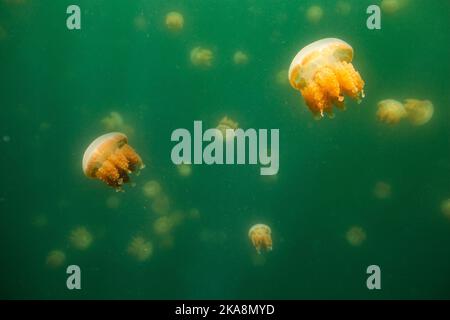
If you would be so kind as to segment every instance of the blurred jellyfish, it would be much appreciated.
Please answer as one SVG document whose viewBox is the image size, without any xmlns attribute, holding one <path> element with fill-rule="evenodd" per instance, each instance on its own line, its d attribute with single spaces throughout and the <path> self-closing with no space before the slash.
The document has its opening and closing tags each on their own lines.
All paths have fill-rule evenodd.
<svg viewBox="0 0 450 320">
<path fill-rule="evenodd" d="M 238 128 L 238 123 L 231 119 L 226 116 L 219 121 L 219 122 L 216 128 L 222 132 L 223 139 L 226 140 L 227 138 L 226 131 L 227 129 L 231 129 L 234 130 Z"/>
<path fill-rule="evenodd" d="M 60 267 L 64 264 L 66 260 L 66 256 L 64 252 L 60 250 L 53 250 L 49 252 L 46 258 L 46 265 L 51 268 L 55 269 Z"/>
<path fill-rule="evenodd" d="M 375 184 L 373 191 L 374 196 L 379 199 L 387 199 L 391 197 L 392 190 L 391 185 L 385 182 L 381 181 L 380 181 Z"/>
<path fill-rule="evenodd" d="M 280 85 L 288 85 L 289 83 L 289 79 L 285 76 L 288 74 L 288 70 L 286 69 L 285 69 L 278 71 L 278 73 L 276 75 L 276 82 Z"/>
<path fill-rule="evenodd" d="M 407 117 L 410 122 L 411 123 L 416 126 L 420 126 L 425 124 L 430 121 L 433 115 L 434 111 L 434 107 L 431 101 L 427 100 L 408 99 L 404 101 L 404 105 L 407 113 Z"/>
<path fill-rule="evenodd" d="M 348 1 L 340 0 L 336 2 L 336 12 L 341 15 L 346 15 L 350 14 L 351 10 L 351 5 Z"/>
<path fill-rule="evenodd" d="M 93 241 L 93 237 L 91 233 L 88 231 L 86 227 L 82 226 L 78 227 L 77 227 L 71 231 L 69 237 L 69 241 L 72 247 L 78 250 L 84 250 L 88 249 L 91 245 Z"/>
<path fill-rule="evenodd" d="M 391 99 L 386 99 L 378 102 L 378 109 L 376 114 L 379 121 L 389 124 L 397 124 L 399 121 L 407 116 L 406 110 L 404 106 L 401 102 Z"/>
<path fill-rule="evenodd" d="M 97 138 L 89 145 L 84 154 L 82 164 L 83 172 L 87 177 L 94 178 L 101 180 L 107 184 L 119 190 L 123 184 L 129 181 L 129 174 L 145 167 L 140 157 L 128 143 L 128 139 L 125 134 L 117 132 L 112 132 L 104 135 Z"/>
<path fill-rule="evenodd" d="M 141 262 L 145 261 L 149 259 L 153 253 L 153 245 L 152 243 L 141 236 L 135 236 L 131 241 L 128 246 L 127 250 L 128 254 L 134 258 L 138 261 Z"/>
<path fill-rule="evenodd" d="M 365 241 L 367 236 L 365 231 L 362 227 L 358 226 L 353 226 L 347 231 L 346 235 L 346 239 L 348 243 L 352 246 L 360 246 Z"/>
<path fill-rule="evenodd" d="M 312 43 L 300 50 L 294 58 L 289 69 L 289 80 L 293 88 L 300 91 L 308 107 L 317 119 L 323 117 L 324 113 L 332 117 L 334 113 L 332 109 L 334 105 L 343 110 L 344 106 L 345 95 L 360 102 L 364 96 L 364 82 L 359 74 L 354 68 L 352 64 L 353 54 L 353 50 L 351 46 L 345 42 L 339 39 L 327 38 Z"/>
<path fill-rule="evenodd" d="M 445 200 L 441 203 L 441 210 L 444 215 L 445 216 L 450 219 L 450 198 Z"/>
<path fill-rule="evenodd" d="M 209 49 L 204 48 L 200 47 L 196 47 L 190 51 L 190 58 L 191 62 L 194 66 L 203 67 L 211 67 L 213 58 L 213 54 L 211 50 Z"/>
<path fill-rule="evenodd" d="M 174 227 L 174 224 L 172 220 L 169 216 L 162 216 L 155 220 L 153 224 L 153 231 L 158 235 L 162 235 L 167 234 L 171 232 L 173 227 Z"/>
<path fill-rule="evenodd" d="M 147 19 L 143 13 L 141 13 L 135 17 L 133 21 L 134 28 L 138 31 L 140 32 L 144 32 L 147 31 L 148 27 L 148 23 Z"/>
<path fill-rule="evenodd" d="M 270 227 L 264 224 L 254 224 L 249 230 L 248 235 L 253 245 L 258 253 L 261 253 L 262 248 L 263 249 L 267 251 L 271 251 L 272 249 L 272 244 L 271 231 Z"/>
<path fill-rule="evenodd" d="M 172 31 L 179 31 L 183 29 L 184 23 L 184 19 L 183 15 L 178 12 L 172 11 L 167 14 L 165 20 L 165 24 L 168 29 Z"/>
<path fill-rule="evenodd" d="M 39 214 L 35 216 L 34 216 L 32 220 L 32 225 L 36 227 L 41 228 L 46 227 L 48 224 L 48 220 L 47 215 L 43 214 Z"/>
<path fill-rule="evenodd" d="M 108 116 L 104 117 L 101 121 L 101 123 L 103 127 L 106 131 L 121 131 L 128 135 L 130 135 L 134 134 L 134 129 L 130 126 L 126 124 L 121 114 L 117 112 L 113 111 L 111 112 L 110 112 Z"/>
<path fill-rule="evenodd" d="M 7 143 L 11 141 L 11 140 L 10 136 L 6 135 L 5 134 L 2 138 L 3 142 Z"/>
<path fill-rule="evenodd" d="M 109 196 L 106 200 L 106 206 L 111 209 L 117 209 L 120 205 L 120 198 L 116 196 L 112 195 L 113 196 Z"/>
<path fill-rule="evenodd" d="M 151 199 L 155 199 L 157 197 L 161 195 L 162 190 L 161 186 L 159 182 L 155 180 L 151 180 L 147 182 L 146 182 L 144 186 L 143 187 L 143 192 L 145 196 Z"/>
<path fill-rule="evenodd" d="M 316 5 L 313 5 L 308 8 L 306 12 L 306 16 L 309 22 L 310 21 L 312 23 L 319 23 L 323 16 L 323 10 L 320 6 Z"/>
<path fill-rule="evenodd" d="M 177 170 L 180 176 L 185 177 L 190 176 L 192 172 L 192 165 L 190 164 L 183 163 L 181 164 L 176 166 L 177 168 Z"/>
<path fill-rule="evenodd" d="M 171 249 L 173 248 L 175 243 L 175 239 L 173 235 L 169 234 L 165 234 L 161 236 L 159 240 L 159 247 L 166 250 Z"/>
<path fill-rule="evenodd" d="M 380 6 L 383 12 L 384 12 L 388 14 L 394 14 L 398 12 L 400 10 L 404 8 L 407 4 L 408 0 L 382 0 Z"/>
<path fill-rule="evenodd" d="M 151 207 L 153 211 L 154 212 L 160 215 L 163 215 L 168 214 L 170 207 L 170 201 L 168 196 L 164 194 L 160 194 L 160 196 L 159 196 L 154 199 L 152 204 Z"/>
<path fill-rule="evenodd" d="M 249 59 L 247 54 L 242 51 L 239 50 L 235 52 L 233 56 L 233 60 L 234 64 L 238 65 L 242 65 L 247 64 Z"/>
</svg>

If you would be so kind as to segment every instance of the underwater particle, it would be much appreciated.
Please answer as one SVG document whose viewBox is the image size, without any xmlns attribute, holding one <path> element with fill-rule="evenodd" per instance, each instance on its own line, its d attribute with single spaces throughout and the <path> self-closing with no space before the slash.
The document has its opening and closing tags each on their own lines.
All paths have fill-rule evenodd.
<svg viewBox="0 0 450 320">
<path fill-rule="evenodd" d="M 441 203 L 441 210 L 444 215 L 445 216 L 450 219 L 450 198 L 445 200 Z"/>
<path fill-rule="evenodd" d="M 239 65 L 243 65 L 247 64 L 249 59 L 247 54 L 242 51 L 239 50 L 235 52 L 233 56 L 233 60 L 234 64 Z"/>
<path fill-rule="evenodd" d="M 169 197 L 165 194 L 160 194 L 159 196 L 154 199 L 152 204 L 151 207 L 154 213 L 161 215 L 164 215 L 168 213 L 170 208 L 170 202 Z"/>
<path fill-rule="evenodd" d="M 88 249 L 91 245 L 93 241 L 93 237 L 91 233 L 87 230 L 87 228 L 83 226 L 78 226 L 80 227 L 77 227 L 71 231 L 69 237 L 69 241 L 72 247 L 78 250 L 84 250 Z"/>
<path fill-rule="evenodd" d="M 221 131 L 224 140 L 226 140 L 227 139 L 226 132 L 227 129 L 231 129 L 233 130 L 237 129 L 239 124 L 230 118 L 229 118 L 226 116 L 224 116 L 219 122 L 216 128 Z"/>
<path fill-rule="evenodd" d="M 278 71 L 276 75 L 276 82 L 280 85 L 288 85 L 289 83 L 289 79 L 285 76 L 288 74 L 288 70 L 287 69 L 283 69 L 279 71 Z"/>
<path fill-rule="evenodd" d="M 6 135 L 5 134 L 2 138 L 3 142 L 7 143 L 11 141 L 11 140 L 10 136 Z"/>
<path fill-rule="evenodd" d="M 165 24 L 168 29 L 172 31 L 179 31 L 183 29 L 184 23 L 184 18 L 182 14 L 178 12 L 172 11 L 167 14 L 165 18 Z"/>
<path fill-rule="evenodd" d="M 406 109 L 402 103 L 396 100 L 390 99 L 386 99 L 378 102 L 377 107 L 378 107 L 376 115 L 378 120 L 381 122 L 389 124 L 397 124 L 402 119 L 406 117 L 407 115 Z"/>
<path fill-rule="evenodd" d="M 192 64 L 195 66 L 208 68 L 212 66 L 213 54 L 211 50 L 206 48 L 198 47 L 196 47 L 190 51 L 190 59 Z"/>
<path fill-rule="evenodd" d="M 110 195 L 106 200 L 106 206 L 111 209 L 117 209 L 120 205 L 120 198 L 114 195 Z"/>
<path fill-rule="evenodd" d="M 350 14 L 351 10 L 351 6 L 349 2 L 348 1 L 340 0 L 336 2 L 336 11 L 337 13 L 342 15 L 346 15 Z"/>
<path fill-rule="evenodd" d="M 425 124 L 430 121 L 434 113 L 434 107 L 432 102 L 428 100 L 407 99 L 403 102 L 407 113 L 407 119 L 415 126 L 420 126 Z"/>
<path fill-rule="evenodd" d="M 177 170 L 180 176 L 185 177 L 190 176 L 192 172 L 192 165 L 190 164 L 183 163 L 181 164 L 176 166 L 177 168 Z"/>
<path fill-rule="evenodd" d="M 147 19 L 143 13 L 138 14 L 133 20 L 134 29 L 140 32 L 144 32 L 147 31 L 148 27 L 148 23 Z"/>
<path fill-rule="evenodd" d="M 320 6 L 316 5 L 312 5 L 307 9 L 306 14 L 307 19 L 312 23 L 319 23 L 323 16 L 323 10 Z"/>
<path fill-rule="evenodd" d="M 375 184 L 373 191 L 374 196 L 379 199 L 387 199 L 391 197 L 392 190 L 391 185 L 385 182 L 381 181 L 380 181 Z"/>
<path fill-rule="evenodd" d="M 347 231 L 346 235 L 346 239 L 348 243 L 352 246 L 360 246 L 366 239 L 367 238 L 365 230 L 362 227 L 358 226 L 353 226 Z"/>
<path fill-rule="evenodd" d="M 135 236 L 137 237 L 133 237 L 127 248 L 127 253 L 138 261 L 141 262 L 148 260 L 153 253 L 153 245 L 152 243 L 141 236 Z"/>
<path fill-rule="evenodd" d="M 317 120 L 323 117 L 324 113 L 333 118 L 333 104 L 340 109 L 344 109 L 344 96 L 348 96 L 355 100 L 359 103 L 364 97 L 364 82 L 360 75 L 354 68 L 352 64 L 353 54 L 353 50 L 351 46 L 342 40 L 333 38 L 326 38 L 312 43 L 300 50 L 294 58 L 289 69 L 289 79 L 291 86 L 295 89 L 300 91 L 308 107 Z"/>
<path fill-rule="evenodd" d="M 147 182 L 146 182 L 143 187 L 143 192 L 145 196 L 151 199 L 155 199 L 157 197 L 161 194 L 162 190 L 161 186 L 159 182 L 155 180 L 151 180 Z"/>
<path fill-rule="evenodd" d="M 145 167 L 140 157 L 128 143 L 128 139 L 125 134 L 118 132 L 112 132 L 103 135 L 97 138 L 89 145 L 84 154 L 82 162 L 83 171 L 86 176 L 91 178 L 98 179 L 119 190 L 123 184 L 129 181 L 129 174 L 137 170 L 143 169 Z"/>
<path fill-rule="evenodd" d="M 153 231 L 158 235 L 162 235 L 170 233 L 172 229 L 174 226 L 174 224 L 172 220 L 169 216 L 162 216 L 155 220 L 153 224 Z"/>
<path fill-rule="evenodd" d="M 261 253 L 261 249 L 263 249 L 267 251 L 271 251 L 272 249 L 272 244 L 271 231 L 270 227 L 264 224 L 254 224 L 249 230 L 248 235 L 253 245 L 258 253 Z"/>
<path fill-rule="evenodd" d="M 380 6 L 383 12 L 389 14 L 394 14 L 398 12 L 400 10 L 404 8 L 407 4 L 408 0 L 382 0 Z"/>
<path fill-rule="evenodd" d="M 59 250 L 53 250 L 49 252 L 46 258 L 46 265 L 51 268 L 55 269 L 60 267 L 65 263 L 66 257 L 65 253 L 63 251 Z"/>
<path fill-rule="evenodd" d="M 48 220 L 47 215 L 43 214 L 37 214 L 37 215 L 33 217 L 32 221 L 32 225 L 36 227 L 41 228 L 46 227 L 48 224 Z"/>
</svg>

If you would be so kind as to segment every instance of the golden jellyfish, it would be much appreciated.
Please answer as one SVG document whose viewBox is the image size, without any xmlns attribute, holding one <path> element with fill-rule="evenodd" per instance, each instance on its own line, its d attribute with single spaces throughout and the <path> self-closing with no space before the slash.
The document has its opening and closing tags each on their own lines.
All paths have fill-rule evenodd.
<svg viewBox="0 0 450 320">
<path fill-rule="evenodd" d="M 71 231 L 69 237 L 69 241 L 72 247 L 78 250 L 84 250 L 88 249 L 91 245 L 93 241 L 93 237 L 91 233 L 88 231 L 86 227 L 82 226 L 78 227 L 77 227 Z"/>
<path fill-rule="evenodd" d="M 313 23 L 317 23 L 322 19 L 323 15 L 323 10 L 320 6 L 316 5 L 312 5 L 314 6 L 311 6 L 307 9 L 306 14 L 308 20 Z"/>
<path fill-rule="evenodd" d="M 143 187 L 143 192 L 147 198 L 154 199 L 160 195 L 162 191 L 162 188 L 159 182 L 155 180 L 149 180 Z"/>
<path fill-rule="evenodd" d="M 294 58 L 289 69 L 289 80 L 293 88 L 300 91 L 307 105 L 316 118 L 323 117 L 324 113 L 332 117 L 334 113 L 332 109 L 334 105 L 343 110 L 344 106 L 345 95 L 360 102 L 364 96 L 364 82 L 360 75 L 354 68 L 352 64 L 353 54 L 353 50 L 351 46 L 342 40 L 333 38 L 326 38 L 312 43 L 300 50 Z"/>
<path fill-rule="evenodd" d="M 148 23 L 147 18 L 143 15 L 145 14 L 141 13 L 134 18 L 133 23 L 134 26 L 136 30 L 140 32 L 143 32 L 147 31 L 148 27 Z"/>
<path fill-rule="evenodd" d="M 165 24 L 168 29 L 172 31 L 179 31 L 183 29 L 184 23 L 184 19 L 183 15 L 178 12 L 172 11 L 167 14 L 165 20 Z"/>
<path fill-rule="evenodd" d="M 441 203 L 441 210 L 444 215 L 445 216 L 450 219 L 450 198 L 445 200 Z"/>
<path fill-rule="evenodd" d="M 412 124 L 416 126 L 420 126 L 425 124 L 430 121 L 434 113 L 434 107 L 431 101 L 427 100 L 407 99 L 403 102 L 407 113 L 407 118 L 410 122 Z"/>
<path fill-rule="evenodd" d="M 363 243 L 366 239 L 367 238 L 365 230 L 362 227 L 358 226 L 353 226 L 347 231 L 346 235 L 346 239 L 348 243 L 352 246 L 359 246 L 363 244 Z"/>
<path fill-rule="evenodd" d="M 162 235 L 170 233 L 170 232 L 174 226 L 173 220 L 168 216 L 162 216 L 155 220 L 153 224 L 153 231 L 158 235 Z"/>
<path fill-rule="evenodd" d="M 187 177 L 191 175 L 192 171 L 192 165 L 190 164 L 183 163 L 178 165 L 177 166 L 177 170 L 180 176 L 185 177 Z"/>
<path fill-rule="evenodd" d="M 144 165 L 140 157 L 128 143 L 128 139 L 125 134 L 117 132 L 112 132 L 103 135 L 97 138 L 89 145 L 84 154 L 82 164 L 84 174 L 88 177 L 98 179 L 119 190 L 123 184 L 129 181 L 129 174 L 137 170 L 143 169 Z"/>
<path fill-rule="evenodd" d="M 196 47 L 190 51 L 190 59 L 191 61 L 194 66 L 205 67 L 211 67 L 213 58 L 213 54 L 211 50 L 206 48 L 198 47 Z"/>
<path fill-rule="evenodd" d="M 406 110 L 403 104 L 397 100 L 389 99 L 380 101 L 377 105 L 378 109 L 376 114 L 379 121 L 389 124 L 397 124 L 401 120 L 407 116 Z"/>
<path fill-rule="evenodd" d="M 340 0 L 338 2 L 337 0 L 336 9 L 337 13 L 343 15 L 348 15 L 351 11 L 351 6 L 349 2 L 348 1 Z"/>
<path fill-rule="evenodd" d="M 103 127 L 106 131 L 121 131 L 128 135 L 132 135 L 134 133 L 134 129 L 125 123 L 125 122 L 121 114 L 117 112 L 113 111 L 111 112 L 110 112 L 108 116 L 104 117 L 101 121 L 101 123 Z"/>
<path fill-rule="evenodd" d="M 392 191 L 391 185 L 385 182 L 381 181 L 380 181 L 375 184 L 373 191 L 374 196 L 379 199 L 386 199 L 390 198 Z"/>
<path fill-rule="evenodd" d="M 400 10 L 405 7 L 408 1 L 409 0 L 382 0 L 380 6 L 383 12 L 384 12 L 388 14 L 394 14 L 398 12 Z"/>
<path fill-rule="evenodd" d="M 60 250 L 53 250 L 49 252 L 46 258 L 46 265 L 51 268 L 55 269 L 60 267 L 64 264 L 66 260 L 66 256 L 64 252 Z"/>
<path fill-rule="evenodd" d="M 168 213 L 170 208 L 170 201 L 169 197 L 165 194 L 160 194 L 159 196 L 154 199 L 152 204 L 151 207 L 153 211 L 154 212 L 160 215 L 164 215 Z"/>
<path fill-rule="evenodd" d="M 239 50 L 235 52 L 233 56 L 233 60 L 234 64 L 238 65 L 242 65 L 247 64 L 249 59 L 247 54 L 242 51 Z"/>
<path fill-rule="evenodd" d="M 234 130 L 238 128 L 238 123 L 231 119 L 226 116 L 224 116 L 219 122 L 216 128 L 221 131 L 224 141 L 227 137 L 226 132 L 227 129 L 231 129 Z"/>
<path fill-rule="evenodd" d="M 253 245 L 258 253 L 261 253 L 262 248 L 263 249 L 267 251 L 271 251 L 272 249 L 272 244 L 271 231 L 270 227 L 264 224 L 256 224 L 250 228 L 248 234 L 249 237 Z"/>
<path fill-rule="evenodd" d="M 127 250 L 128 254 L 137 260 L 137 261 L 142 262 L 148 260 L 153 253 L 153 245 L 152 243 L 141 236 L 135 236 L 131 241 L 128 246 Z"/>
</svg>

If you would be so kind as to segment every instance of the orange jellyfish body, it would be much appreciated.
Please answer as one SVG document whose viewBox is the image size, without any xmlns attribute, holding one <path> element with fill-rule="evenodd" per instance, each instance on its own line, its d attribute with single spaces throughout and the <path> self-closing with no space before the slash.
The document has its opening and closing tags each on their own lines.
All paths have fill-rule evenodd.
<svg viewBox="0 0 450 320">
<path fill-rule="evenodd" d="M 333 38 L 327 38 L 309 44 L 297 53 L 292 62 L 289 69 L 289 80 L 293 88 L 300 91 L 307 105 L 316 118 L 323 117 L 324 113 L 333 117 L 333 105 L 344 110 L 344 95 L 348 96 L 360 102 L 364 95 L 363 89 L 365 84 L 359 73 L 355 70 L 352 64 L 353 54 L 353 50 L 351 46 L 342 40 Z"/>
<path fill-rule="evenodd" d="M 92 178 L 96 178 L 115 188 L 120 188 L 122 184 L 129 181 L 129 174 L 136 170 L 145 168 L 140 157 L 130 145 L 129 147 L 127 136 L 122 133 L 116 132 L 112 132 L 103 135 L 94 140 L 88 147 L 85 152 L 83 157 L 82 166 L 85 175 Z"/>
<path fill-rule="evenodd" d="M 252 242 L 253 245 L 257 251 L 259 253 L 260 253 L 262 248 L 263 249 L 270 251 L 272 250 L 272 245 L 271 230 L 269 226 L 262 224 L 257 224 L 253 226 L 252 226 L 249 231 L 248 233 L 249 237 Z"/>
</svg>

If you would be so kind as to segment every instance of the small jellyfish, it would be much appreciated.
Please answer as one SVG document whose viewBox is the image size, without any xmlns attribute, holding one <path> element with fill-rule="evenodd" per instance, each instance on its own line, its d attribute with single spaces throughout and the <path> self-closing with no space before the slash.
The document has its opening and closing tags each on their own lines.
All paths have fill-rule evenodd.
<svg viewBox="0 0 450 320">
<path fill-rule="evenodd" d="M 233 61 L 235 65 L 243 65 L 247 64 L 249 59 L 247 54 L 242 51 L 239 50 L 235 52 L 233 56 Z"/>
<path fill-rule="evenodd" d="M 39 214 L 35 216 L 34 216 L 32 220 L 32 225 L 38 228 L 42 228 L 47 226 L 48 224 L 48 220 L 47 215 L 43 214 Z"/>
<path fill-rule="evenodd" d="M 306 12 L 307 19 L 312 23 L 319 23 L 323 16 L 323 10 L 320 6 L 316 5 L 313 5 L 308 8 Z"/>
<path fill-rule="evenodd" d="M 192 64 L 195 66 L 209 68 L 207 67 L 211 67 L 213 58 L 213 54 L 211 50 L 206 48 L 198 47 L 196 47 L 190 51 L 190 59 Z"/>
<path fill-rule="evenodd" d="M 348 243 L 352 246 L 360 246 L 366 239 L 367 238 L 365 230 L 362 227 L 358 226 L 353 226 L 347 231 L 346 235 L 346 239 Z"/>
<path fill-rule="evenodd" d="M 333 38 L 327 38 L 312 43 L 300 50 L 294 58 L 289 69 L 289 80 L 293 88 L 300 91 L 307 105 L 316 118 L 323 117 L 324 113 L 332 117 L 334 113 L 332 109 L 334 105 L 343 110 L 344 106 L 345 95 L 360 102 L 364 96 L 364 82 L 360 75 L 354 68 L 352 64 L 353 54 L 353 50 L 351 46 L 342 40 Z"/>
<path fill-rule="evenodd" d="M 162 190 L 161 186 L 159 182 L 155 180 L 151 180 L 147 182 L 146 182 L 143 187 L 143 192 L 145 196 L 151 199 L 155 199 L 157 197 L 161 194 Z"/>
<path fill-rule="evenodd" d="M 75 249 L 84 251 L 90 247 L 93 241 L 93 237 L 91 233 L 88 231 L 86 227 L 82 226 L 78 227 L 77 227 L 70 232 L 69 239 L 70 245 Z"/>
<path fill-rule="evenodd" d="M 408 1 L 409 0 L 382 0 L 380 6 L 383 12 L 387 13 L 388 14 L 394 14 L 396 13 L 404 7 L 405 7 Z"/>
<path fill-rule="evenodd" d="M 131 241 L 128 246 L 127 250 L 128 254 L 137 260 L 137 261 L 142 262 L 148 260 L 153 253 L 153 245 L 152 243 L 141 236 L 135 236 Z"/>
<path fill-rule="evenodd" d="M 178 12 L 172 11 L 167 14 L 165 20 L 165 24 L 168 29 L 172 31 L 179 31 L 183 29 L 184 23 L 184 19 L 183 15 Z"/>
<path fill-rule="evenodd" d="M 450 219 L 450 198 L 445 200 L 441 203 L 441 210 L 444 215 L 445 216 Z"/>
<path fill-rule="evenodd" d="M 349 2 L 348 1 L 340 0 L 336 2 L 336 12 L 339 14 L 344 15 L 348 15 L 351 11 L 351 6 Z"/>
<path fill-rule="evenodd" d="M 381 181 L 380 181 L 375 184 L 373 191 L 374 196 L 379 199 L 387 199 L 391 197 L 392 189 L 391 185 L 385 182 Z"/>
<path fill-rule="evenodd" d="M 46 259 L 46 265 L 51 268 L 55 269 L 60 267 L 65 263 L 66 257 L 65 253 L 63 251 L 59 250 L 53 250 L 49 252 Z"/>
<path fill-rule="evenodd" d="M 130 126 L 126 124 L 121 114 L 117 112 L 113 111 L 111 112 L 110 112 L 108 116 L 104 117 L 101 121 L 101 123 L 103 127 L 106 131 L 121 131 L 128 135 L 130 135 L 134 134 L 134 129 Z"/>
<path fill-rule="evenodd" d="M 180 176 L 185 177 L 187 177 L 191 175 L 192 171 L 192 165 L 190 164 L 183 163 L 179 165 L 177 165 L 177 170 Z"/>
<path fill-rule="evenodd" d="M 434 107 L 431 101 L 427 100 L 407 99 L 403 102 L 407 113 L 407 119 L 415 126 L 420 126 L 425 124 L 430 121 L 433 115 L 434 111 Z"/>
<path fill-rule="evenodd" d="M 112 132 L 103 135 L 94 140 L 88 147 L 85 152 L 83 157 L 82 166 L 84 174 L 88 177 L 98 179 L 119 190 L 123 184 L 129 181 L 129 174 L 134 171 L 144 168 L 141 158 L 128 143 L 128 139 L 125 134 L 117 132 Z"/>
<path fill-rule="evenodd" d="M 134 18 L 133 23 L 135 29 L 140 32 L 144 32 L 147 31 L 148 27 L 148 23 L 147 19 L 143 13 L 141 13 Z"/>
<path fill-rule="evenodd" d="M 389 124 L 397 124 L 399 121 L 407 116 L 406 110 L 404 106 L 401 102 L 391 99 L 386 99 L 378 102 L 378 109 L 376 114 L 379 121 Z"/>
<path fill-rule="evenodd" d="M 151 208 L 156 214 L 163 215 L 168 214 L 170 207 L 170 201 L 169 197 L 165 194 L 161 193 L 157 198 L 153 199 L 153 204 L 152 202 Z"/>
<path fill-rule="evenodd" d="M 249 237 L 253 245 L 258 253 L 261 253 L 262 248 L 263 249 L 269 251 L 273 250 L 272 249 L 272 244 L 271 231 L 270 227 L 264 224 L 256 224 L 250 228 L 248 234 Z"/>
<path fill-rule="evenodd" d="M 153 231 L 158 235 L 163 235 L 167 234 L 171 232 L 173 227 L 174 227 L 174 224 L 172 220 L 169 216 L 162 216 L 155 220 L 153 224 Z"/>
<path fill-rule="evenodd" d="M 238 128 L 238 123 L 231 119 L 226 116 L 225 115 L 219 122 L 216 128 L 221 131 L 224 140 L 228 139 L 227 138 L 226 131 L 227 129 L 231 129 L 234 130 Z"/>
</svg>

